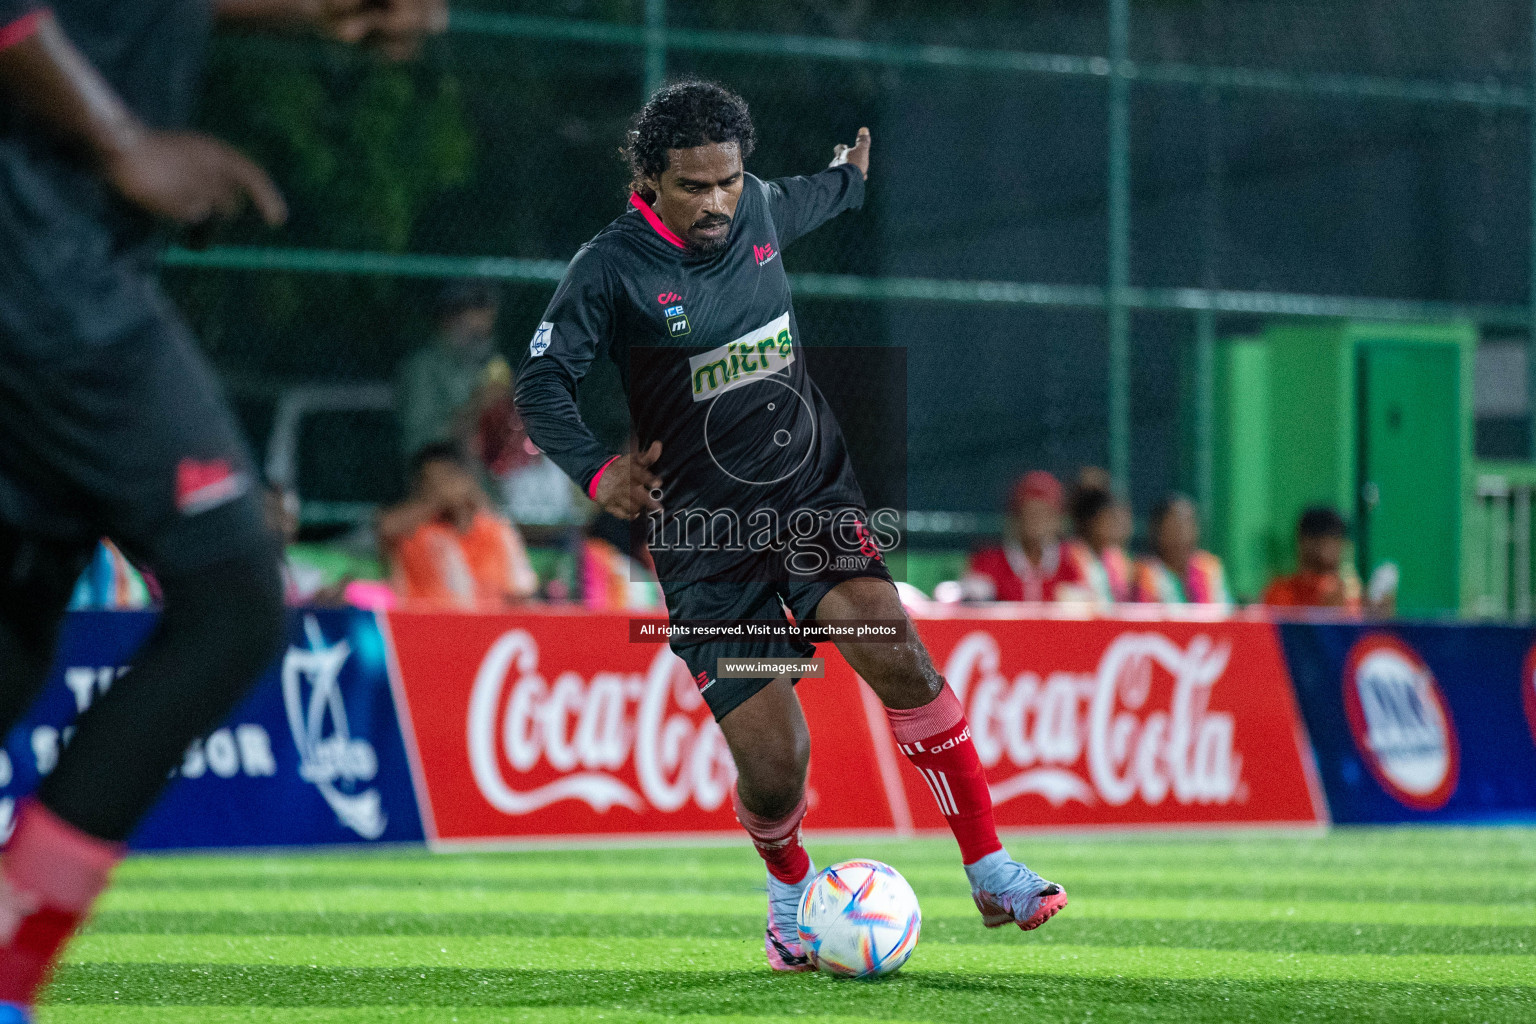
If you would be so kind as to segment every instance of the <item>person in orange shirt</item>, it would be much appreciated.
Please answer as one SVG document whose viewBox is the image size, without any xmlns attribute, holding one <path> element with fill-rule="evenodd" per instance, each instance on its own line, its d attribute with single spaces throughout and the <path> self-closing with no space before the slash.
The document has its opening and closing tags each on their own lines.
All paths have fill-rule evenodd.
<svg viewBox="0 0 1536 1024">
<path fill-rule="evenodd" d="M 376 525 L 381 547 L 388 556 L 395 588 L 406 603 L 450 608 L 492 610 L 532 598 L 538 584 L 520 534 L 511 522 L 493 512 L 464 455 L 453 442 L 436 442 L 425 446 L 412 458 L 412 492 L 405 501 L 381 513 Z"/>
<path fill-rule="evenodd" d="M 1049 472 L 1036 471 L 1027 474 L 1015 484 L 1010 496 L 1005 535 L 1001 544 L 977 551 L 970 559 L 963 585 L 976 600 L 1053 602 L 1091 599 L 1090 589 L 1077 561 L 1070 557 L 1061 542 L 1064 488 Z"/>
<path fill-rule="evenodd" d="M 1103 605 L 1130 601 L 1134 569 L 1124 547 L 1130 537 L 1123 503 L 1106 487 L 1084 483 L 1080 481 L 1071 494 L 1069 508 L 1076 536 L 1066 546 L 1096 600 Z"/>
<path fill-rule="evenodd" d="M 1341 515 L 1331 506 L 1315 506 L 1305 510 L 1299 518 L 1297 528 L 1297 573 L 1273 579 L 1261 599 L 1265 606 L 1287 608 L 1327 608 L 1338 609 L 1349 615 L 1392 615 L 1395 603 L 1395 587 L 1382 586 L 1380 596 L 1374 599 L 1363 595 L 1360 579 L 1344 559 L 1348 537 L 1347 525 Z"/>
</svg>

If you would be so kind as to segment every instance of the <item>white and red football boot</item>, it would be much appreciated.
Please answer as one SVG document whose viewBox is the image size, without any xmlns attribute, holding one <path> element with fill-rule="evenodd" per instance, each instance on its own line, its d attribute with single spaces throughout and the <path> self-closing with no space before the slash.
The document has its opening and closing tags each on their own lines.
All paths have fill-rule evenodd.
<svg viewBox="0 0 1536 1024">
<path fill-rule="evenodd" d="M 814 970 L 814 965 L 803 951 L 798 932 L 797 913 L 801 898 L 817 872 L 812 863 L 799 883 L 791 884 L 778 880 L 770 872 L 767 876 L 768 894 L 768 912 L 765 936 L 765 950 L 770 967 L 777 972 L 800 972 Z"/>
<path fill-rule="evenodd" d="M 1067 892 L 1059 885 L 1048 881 L 1008 856 L 1006 850 L 1000 850 L 964 867 L 971 884 L 973 899 L 982 916 L 985 927 L 994 928 L 1013 922 L 1026 931 L 1038 928 L 1068 904 Z"/>
</svg>

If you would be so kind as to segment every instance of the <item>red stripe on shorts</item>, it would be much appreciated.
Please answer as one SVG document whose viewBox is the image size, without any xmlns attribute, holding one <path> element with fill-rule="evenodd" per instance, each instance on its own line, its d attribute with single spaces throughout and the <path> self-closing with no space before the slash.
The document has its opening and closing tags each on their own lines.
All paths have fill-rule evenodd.
<svg viewBox="0 0 1536 1024">
<path fill-rule="evenodd" d="M 4 50 L 21 43 L 28 39 L 36 33 L 44 19 L 50 16 L 50 11 L 46 9 L 37 9 L 10 23 L 0 27 L 0 50 Z"/>
</svg>

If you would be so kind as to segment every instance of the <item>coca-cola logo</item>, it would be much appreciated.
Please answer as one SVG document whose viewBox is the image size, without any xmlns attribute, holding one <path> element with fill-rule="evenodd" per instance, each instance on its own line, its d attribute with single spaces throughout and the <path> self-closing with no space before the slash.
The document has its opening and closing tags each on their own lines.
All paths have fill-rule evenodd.
<svg viewBox="0 0 1536 1024">
<path fill-rule="evenodd" d="M 1536 645 L 1533 645 L 1525 660 L 1521 678 L 1521 689 L 1523 705 L 1528 726 L 1534 743 L 1536 743 Z"/>
<path fill-rule="evenodd" d="M 1372 632 L 1356 642 L 1347 659 L 1343 683 L 1343 697 L 1346 716 L 1357 747 L 1374 778 L 1394 798 L 1413 809 L 1432 810 L 1445 806 L 1456 786 L 1459 773 L 1459 748 L 1451 714 L 1434 676 L 1413 648 L 1392 635 Z"/>
<path fill-rule="evenodd" d="M 1200 634 L 1183 646 L 1157 632 L 1120 634 L 1105 650 L 1095 670 L 1088 672 L 1054 671 L 1044 675 L 1027 669 L 1005 676 L 998 642 L 992 634 L 982 629 L 963 636 L 946 662 L 944 674 L 967 708 L 976 751 L 988 770 L 1004 763 L 1021 770 L 990 787 L 996 804 L 1034 794 L 1059 807 L 1070 801 L 1119 807 L 1138 799 L 1151 807 L 1170 799 L 1181 805 L 1227 804 L 1246 799 L 1232 713 L 1210 710 L 1211 694 L 1230 661 L 1231 645 Z"/>
<path fill-rule="evenodd" d="M 660 649 L 645 672 L 597 672 L 589 679 L 574 671 L 560 672 L 551 683 L 540 673 L 538 642 L 524 629 L 514 629 L 500 636 L 484 657 L 476 675 L 467 716 L 468 755 L 475 783 L 488 804 L 507 815 L 525 815 L 562 801 L 581 801 L 600 813 L 620 806 L 636 813 L 677 811 L 691 802 L 703 811 L 713 811 L 725 803 L 736 774 L 725 740 L 706 708 L 683 663 L 665 647 Z"/>
</svg>

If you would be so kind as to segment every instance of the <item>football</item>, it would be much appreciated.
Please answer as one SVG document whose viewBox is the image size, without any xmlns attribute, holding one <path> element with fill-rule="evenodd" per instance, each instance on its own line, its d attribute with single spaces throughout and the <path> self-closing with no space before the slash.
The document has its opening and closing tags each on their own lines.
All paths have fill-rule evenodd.
<svg viewBox="0 0 1536 1024">
<path fill-rule="evenodd" d="M 922 915 L 913 889 L 895 869 L 879 861 L 858 859 L 835 864 L 818 873 L 802 896 L 797 915 L 799 937 L 806 953 L 820 970 L 844 977 L 871 978 L 894 973 L 907 961 L 918 943 Z"/>
</svg>

